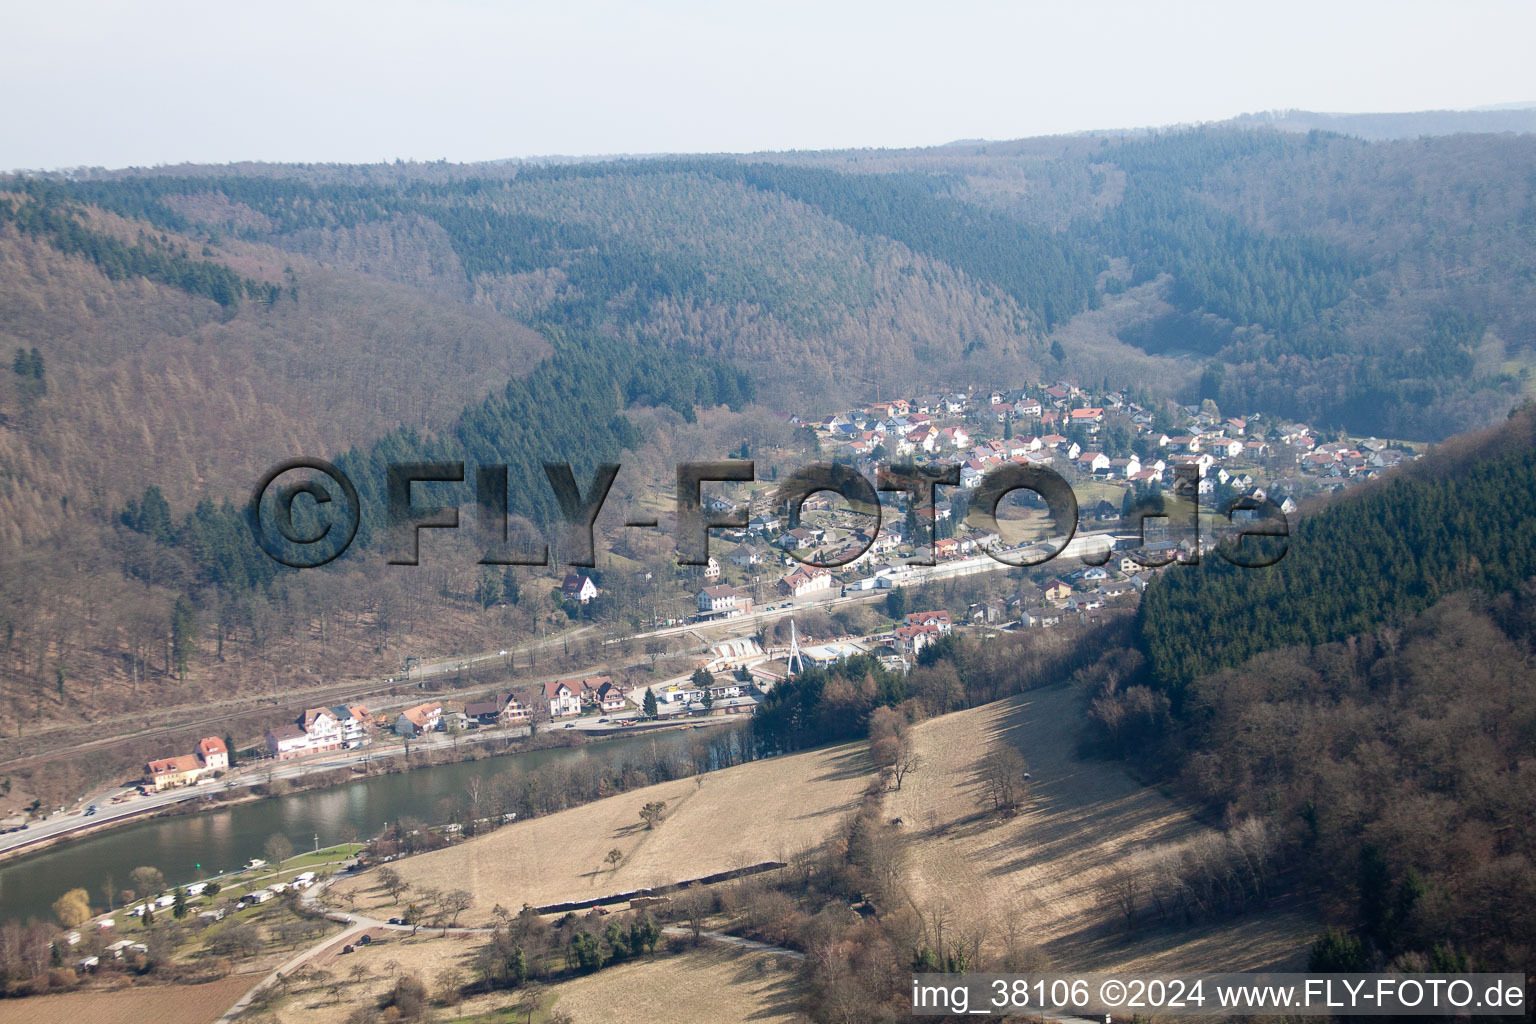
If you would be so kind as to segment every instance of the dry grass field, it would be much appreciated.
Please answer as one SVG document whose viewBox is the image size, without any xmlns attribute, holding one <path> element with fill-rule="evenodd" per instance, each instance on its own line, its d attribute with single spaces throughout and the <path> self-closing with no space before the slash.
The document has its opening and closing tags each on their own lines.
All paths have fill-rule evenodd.
<svg viewBox="0 0 1536 1024">
<path fill-rule="evenodd" d="M 424 932 L 414 938 L 405 933 L 388 933 L 370 945 L 358 946 L 354 954 L 337 955 L 331 950 L 310 960 L 309 965 L 324 973 L 293 984 L 288 992 L 265 1009 L 258 1019 L 273 1024 L 341 1024 L 358 1006 L 377 1006 L 380 998 L 393 986 L 396 976 L 413 973 L 425 983 L 430 993 L 436 993 L 438 976 L 445 971 L 458 970 L 466 981 L 472 977 L 471 964 L 475 951 L 487 941 L 482 937 L 464 938 L 442 937 Z M 467 1001 L 457 1008 L 433 1011 L 444 1017 L 488 1010 L 513 1001 L 506 992 Z M 354 972 L 361 972 L 361 979 L 354 978 Z"/>
<path fill-rule="evenodd" d="M 80 992 L 0 1001 L 0 1022 L 7 1024 L 57 1024 L 68 1021 L 86 1024 L 208 1024 L 216 1019 L 259 979 L 257 975 L 243 974 L 204 984 L 129 988 L 115 991 Z"/>
<path fill-rule="evenodd" d="M 706 1024 L 792 1024 L 807 1020 L 796 1009 L 799 993 L 793 962 L 774 954 L 723 945 L 707 945 L 679 956 L 622 965 L 548 987 L 540 1006 L 564 1010 L 579 1024 L 652 1024 L 659 1021 Z M 440 938 L 423 934 L 419 937 L 391 937 L 346 956 L 313 961 L 341 983 L 333 989 L 329 979 L 303 981 L 256 1017 L 267 1024 L 341 1024 L 357 1007 L 377 1004 L 399 974 L 415 974 L 435 993 L 438 975 L 457 968 L 468 979 L 474 952 L 485 941 L 480 938 Z M 519 993 L 504 991 L 470 997 L 452 1007 L 433 1007 L 437 1020 L 476 1019 L 518 1004 Z M 362 979 L 353 981 L 352 972 L 361 969 Z"/>
<path fill-rule="evenodd" d="M 913 840 L 908 854 L 907 878 L 914 900 L 928 912 L 941 908 L 952 934 L 983 932 L 988 947 L 997 948 L 1004 938 L 1004 920 L 1015 918 L 1018 933 L 1060 966 L 1094 970 L 1163 968 L 1243 970 L 1289 961 L 1320 929 L 1299 913 L 1276 909 L 1194 929 L 1144 929 L 1128 936 L 1118 926 L 1104 883 L 1117 864 L 1138 850 L 1191 838 L 1208 829 L 1184 806 L 1137 782 L 1112 762 L 1081 759 L 1076 752 L 1077 694 L 1066 686 L 1031 693 L 925 722 L 913 729 L 913 739 L 925 762 L 886 803 L 892 817 L 900 817 Z M 1033 779 L 1024 810 L 1006 821 L 980 814 L 981 785 L 975 775 L 978 760 L 994 740 L 1004 740 L 1021 750 Z"/>
<path fill-rule="evenodd" d="M 851 744 L 734 767 L 720 772 L 639 789 L 548 816 L 523 821 L 441 851 L 403 859 L 392 866 L 415 888 L 466 889 L 475 901 L 459 920 L 460 925 L 487 924 L 496 904 L 515 911 L 524 906 L 584 899 L 679 881 L 768 860 L 781 860 L 822 842 L 854 806 L 871 773 L 863 744 Z M 393 913 L 391 899 L 379 890 L 374 871 L 338 884 L 338 892 L 358 892 L 357 910 Z M 667 818 L 655 830 L 646 830 L 639 817 L 641 806 L 656 799 L 667 803 Z M 604 858 L 616 848 L 624 857 L 611 869 Z"/>
<path fill-rule="evenodd" d="M 654 1024 L 665 1021 L 675 1024 L 793 1024 L 809 1020 L 796 1010 L 800 990 L 792 961 L 776 955 L 726 946 L 705 946 L 675 958 L 624 965 L 555 986 L 555 1008 L 570 1014 L 575 1024 Z"/>
</svg>

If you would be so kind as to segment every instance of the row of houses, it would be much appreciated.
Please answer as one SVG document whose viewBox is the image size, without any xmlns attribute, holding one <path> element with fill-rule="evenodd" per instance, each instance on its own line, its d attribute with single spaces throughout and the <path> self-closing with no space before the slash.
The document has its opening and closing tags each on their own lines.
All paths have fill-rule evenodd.
<svg viewBox="0 0 1536 1024">
<path fill-rule="evenodd" d="M 551 720 L 576 716 L 593 709 L 608 712 L 623 710 L 628 702 L 621 687 L 608 676 L 565 679 L 544 683 L 543 695 L 548 704 L 548 712 Z"/>
<path fill-rule="evenodd" d="M 359 747 L 368 742 L 370 723 L 366 707 L 335 706 L 308 708 L 295 721 L 269 728 L 265 737 L 267 754 L 280 760 L 288 760 L 312 754 Z"/>
<path fill-rule="evenodd" d="M 229 751 L 224 741 L 217 736 L 201 738 L 192 754 L 152 760 L 146 763 L 145 780 L 157 792 L 176 787 L 194 784 L 215 772 L 226 770 L 229 766 Z"/>
</svg>

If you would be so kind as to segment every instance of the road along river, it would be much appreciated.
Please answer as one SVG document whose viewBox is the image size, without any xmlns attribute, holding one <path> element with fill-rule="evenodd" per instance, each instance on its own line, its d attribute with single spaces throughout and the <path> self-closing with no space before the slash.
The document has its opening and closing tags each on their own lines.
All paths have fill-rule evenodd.
<svg viewBox="0 0 1536 1024">
<path fill-rule="evenodd" d="M 51 903 L 71 887 L 87 888 L 94 906 L 105 905 L 101 887 L 109 875 L 119 890 L 129 885 L 128 873 L 140 864 L 160 868 L 169 884 L 182 884 L 243 866 L 249 859 L 263 857 L 262 849 L 270 835 L 283 834 L 298 852 L 342 842 L 351 834 L 365 838 L 374 836 L 399 817 L 413 817 L 429 823 L 437 822 L 439 800 L 461 798 L 471 777 L 488 781 L 497 774 L 590 757 L 604 758 L 648 755 L 652 747 L 688 742 L 686 734 L 673 732 L 655 736 L 626 737 L 569 748 L 549 748 L 364 778 L 340 786 L 122 825 L 0 864 L 0 920 L 51 919 Z"/>
</svg>

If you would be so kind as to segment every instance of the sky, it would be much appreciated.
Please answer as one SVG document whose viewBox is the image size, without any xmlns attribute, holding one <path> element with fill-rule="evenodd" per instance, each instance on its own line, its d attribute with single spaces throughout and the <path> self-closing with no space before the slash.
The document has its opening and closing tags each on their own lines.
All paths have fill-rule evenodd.
<svg viewBox="0 0 1536 1024">
<path fill-rule="evenodd" d="M 238 160 L 360 162 L 401 159 L 466 161 L 533 156 L 911 146 L 1226 119 L 1240 113 L 1289 108 L 1334 112 L 1380 112 L 1462 108 L 1536 99 L 1530 41 L 1536 37 L 1536 2 L 1350 2 L 1039 2 L 756 0 L 520 3 L 479 0 L 265 0 L 259 3 L 90 0 L 0 0 L 5 56 L 0 62 L 0 168 L 113 167 Z"/>
</svg>

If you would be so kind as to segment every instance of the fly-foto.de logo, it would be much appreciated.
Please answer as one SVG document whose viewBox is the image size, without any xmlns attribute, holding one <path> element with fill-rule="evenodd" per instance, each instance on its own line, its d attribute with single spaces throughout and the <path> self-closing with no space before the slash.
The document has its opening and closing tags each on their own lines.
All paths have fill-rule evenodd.
<svg viewBox="0 0 1536 1024">
<path fill-rule="evenodd" d="M 460 529 L 460 504 L 433 497 L 434 489 L 467 484 L 465 462 L 414 462 L 387 465 L 382 483 L 382 507 L 368 517 L 358 488 L 348 474 L 324 459 L 296 458 L 273 467 L 255 486 L 245 513 L 257 545 L 274 560 L 294 568 L 314 568 L 337 559 L 375 522 L 383 526 L 386 561 L 392 565 L 419 565 L 421 531 Z M 992 468 L 969 492 L 967 523 L 995 541 L 980 546 L 992 559 L 1015 568 L 1041 565 L 1066 551 L 1094 566 L 1108 562 L 1114 546 L 1099 534 L 1074 546 L 1080 508 L 1070 483 L 1048 466 L 1009 464 Z M 809 497 L 832 491 L 872 522 L 833 555 L 789 549 L 784 553 L 805 564 L 830 569 L 857 561 L 874 544 L 882 517 L 881 493 L 902 494 L 916 521 L 936 523 L 940 488 L 960 486 L 958 465 L 897 465 L 882 468 L 873 482 L 848 465 L 820 462 L 804 466 L 778 483 L 769 504 L 794 529 Z M 747 460 L 680 463 L 676 469 L 675 535 L 679 565 L 707 565 L 711 530 L 747 530 L 748 510 L 701 499 L 704 483 L 740 484 L 756 482 L 755 463 Z M 547 485 L 565 529 L 564 563 L 578 568 L 595 566 L 594 526 L 621 467 L 615 463 L 598 464 L 583 490 L 569 462 L 542 463 Z M 550 565 L 549 543 L 515 543 L 508 466 L 482 463 L 473 472 L 473 521 L 484 550 L 480 565 Z M 1124 554 L 1148 568 L 1199 559 L 1199 466 L 1177 465 L 1172 492 L 1179 510 L 1172 517 L 1154 513 L 1133 515 L 1141 542 Z M 1281 508 L 1267 496 L 1243 495 L 1228 502 L 1218 513 L 1224 529 L 1215 553 L 1233 565 L 1258 569 L 1278 562 L 1288 550 L 1289 525 Z M 1031 492 L 1049 511 L 1056 533 L 1014 546 L 1004 541 L 998 515 L 1003 500 L 1020 491 Z M 1171 544 L 1151 546 L 1144 543 L 1149 519 L 1178 529 L 1184 555 Z M 935 537 L 910 538 L 915 551 L 908 564 L 935 565 Z M 626 520 L 625 527 L 658 529 L 659 519 Z"/>
</svg>

